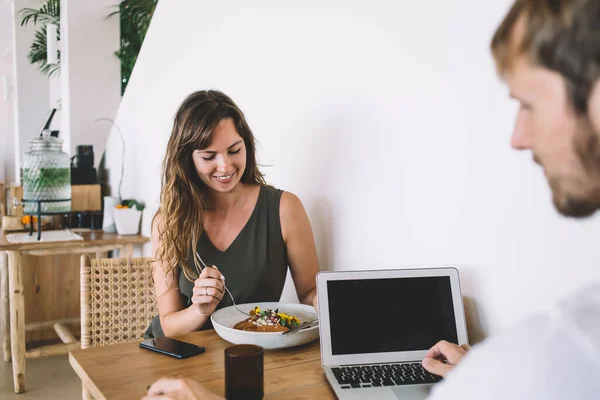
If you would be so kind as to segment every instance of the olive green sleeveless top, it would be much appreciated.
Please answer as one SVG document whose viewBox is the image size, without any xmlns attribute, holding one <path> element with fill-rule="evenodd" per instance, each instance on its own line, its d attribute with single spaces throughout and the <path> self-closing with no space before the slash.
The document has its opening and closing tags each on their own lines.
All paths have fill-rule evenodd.
<svg viewBox="0 0 600 400">
<path fill-rule="evenodd" d="M 221 273 L 226 277 L 225 284 L 233 296 L 237 304 L 263 302 L 279 302 L 284 286 L 288 265 L 286 247 L 282 234 L 279 209 L 281 196 L 283 191 L 267 186 L 262 186 L 254 210 L 246 224 L 232 243 L 224 252 L 216 249 L 204 231 L 197 245 L 199 254 L 207 265 L 216 265 Z M 190 281 L 180 271 L 179 282 L 179 288 L 183 304 L 188 307 L 192 304 L 191 300 L 194 283 Z M 164 336 L 158 317 L 155 317 L 145 334 L 145 338 L 150 338 Z M 217 305 L 217 310 L 234 304 L 226 291 L 223 300 Z M 200 330 L 213 329 L 210 319 Z M 190 255 L 187 261 L 189 266 L 195 266 L 190 249 Z"/>
</svg>

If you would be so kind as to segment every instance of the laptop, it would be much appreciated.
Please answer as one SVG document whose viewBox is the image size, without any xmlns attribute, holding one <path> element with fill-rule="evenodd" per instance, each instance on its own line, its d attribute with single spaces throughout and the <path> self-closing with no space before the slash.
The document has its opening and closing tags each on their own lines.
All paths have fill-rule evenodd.
<svg viewBox="0 0 600 400">
<path fill-rule="evenodd" d="M 468 340 L 458 272 L 454 267 L 418 269 L 319 272 L 317 282 L 322 366 L 329 382 L 339 399 L 392 399 L 415 400 L 425 399 L 431 389 L 442 378 L 430 374 L 422 368 L 421 363 L 427 352 L 434 344 L 443 339 L 453 343 L 466 344 Z"/>
</svg>

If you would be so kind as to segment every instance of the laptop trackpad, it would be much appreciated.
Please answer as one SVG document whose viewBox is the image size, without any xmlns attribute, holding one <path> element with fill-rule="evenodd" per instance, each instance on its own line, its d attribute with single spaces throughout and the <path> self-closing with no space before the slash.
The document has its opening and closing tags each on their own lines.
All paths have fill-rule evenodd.
<svg viewBox="0 0 600 400">
<path fill-rule="evenodd" d="M 426 399 L 431 390 L 432 386 L 430 385 L 413 385 L 407 386 L 397 387 L 391 388 L 394 393 L 398 399 L 407 400 L 422 400 Z"/>
</svg>

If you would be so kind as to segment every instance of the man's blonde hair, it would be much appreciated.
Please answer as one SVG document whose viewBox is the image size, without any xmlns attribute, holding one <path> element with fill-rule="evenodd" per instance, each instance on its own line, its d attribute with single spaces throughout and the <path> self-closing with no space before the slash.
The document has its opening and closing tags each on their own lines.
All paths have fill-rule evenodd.
<svg viewBox="0 0 600 400">
<path fill-rule="evenodd" d="M 574 10 L 586 0 L 516 0 L 497 29 L 491 41 L 491 50 L 495 60 L 498 73 L 502 76 L 511 70 L 515 61 L 519 56 L 524 55 L 535 65 L 550 67 L 554 56 L 555 41 L 558 36 L 571 22 Z"/>
<path fill-rule="evenodd" d="M 565 79 L 567 90 L 574 109 L 581 114 L 587 113 L 589 95 L 593 86 L 600 78 L 600 0 L 516 0 L 493 36 L 491 47 L 498 73 L 502 76 L 511 71 L 517 58 L 524 55 L 531 63 L 560 73 Z"/>
</svg>

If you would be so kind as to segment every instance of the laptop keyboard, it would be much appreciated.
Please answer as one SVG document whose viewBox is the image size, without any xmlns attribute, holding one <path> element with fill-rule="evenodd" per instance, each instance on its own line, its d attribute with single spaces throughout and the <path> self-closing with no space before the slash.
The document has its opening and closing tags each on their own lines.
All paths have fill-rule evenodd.
<svg viewBox="0 0 600 400">
<path fill-rule="evenodd" d="M 365 365 L 361 366 L 333 367 L 332 371 L 336 379 L 343 389 L 367 387 L 394 386 L 413 384 L 435 383 L 443 378 L 431 374 L 424 369 L 420 363 L 404 363 L 402 364 Z"/>
</svg>

